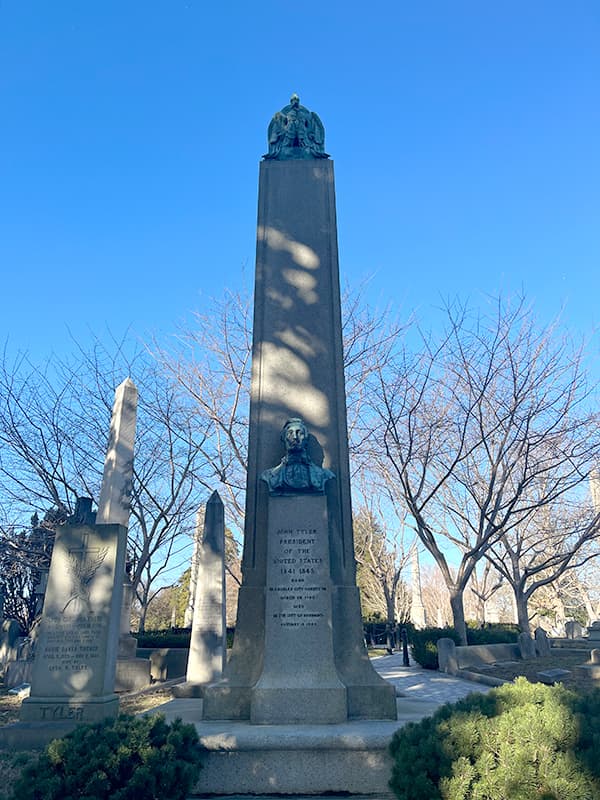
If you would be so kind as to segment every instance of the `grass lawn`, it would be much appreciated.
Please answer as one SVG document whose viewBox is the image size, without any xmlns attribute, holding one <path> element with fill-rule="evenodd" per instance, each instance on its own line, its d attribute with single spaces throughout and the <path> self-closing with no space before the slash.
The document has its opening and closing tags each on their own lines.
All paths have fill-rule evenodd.
<svg viewBox="0 0 600 800">
<path fill-rule="evenodd" d="M 578 652 L 562 652 L 556 648 L 549 657 L 533 659 L 529 661 L 519 661 L 512 664 L 494 665 L 489 669 L 482 669 L 475 667 L 469 669 L 473 672 L 478 672 L 510 681 L 519 676 L 524 676 L 532 683 L 538 681 L 537 675 L 538 671 L 557 668 L 570 670 L 571 674 L 561 679 L 561 683 L 570 688 L 582 691 L 590 691 L 593 687 L 593 683 L 588 677 L 580 675 L 574 667 L 586 663 L 589 656 L 589 650 L 582 650 Z"/>
</svg>

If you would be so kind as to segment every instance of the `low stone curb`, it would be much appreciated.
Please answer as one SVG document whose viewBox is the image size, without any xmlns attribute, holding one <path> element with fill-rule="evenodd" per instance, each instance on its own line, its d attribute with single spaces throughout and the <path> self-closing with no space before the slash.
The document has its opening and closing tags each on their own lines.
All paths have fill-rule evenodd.
<svg viewBox="0 0 600 800">
<path fill-rule="evenodd" d="M 457 677 L 459 677 L 469 681 L 493 687 L 498 687 L 510 682 L 504 679 L 498 678 L 492 676 L 479 673 L 468 670 L 459 670 L 453 674 Z"/>
</svg>

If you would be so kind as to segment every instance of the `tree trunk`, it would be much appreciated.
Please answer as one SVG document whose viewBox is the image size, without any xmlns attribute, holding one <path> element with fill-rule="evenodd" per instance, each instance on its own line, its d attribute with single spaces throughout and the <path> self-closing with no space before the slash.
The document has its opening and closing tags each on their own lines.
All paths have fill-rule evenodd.
<svg viewBox="0 0 600 800">
<path fill-rule="evenodd" d="M 461 645 L 467 645 L 467 637 L 463 601 L 463 590 L 454 590 L 450 592 L 450 602 L 453 618 L 453 624 L 461 639 Z"/>
<path fill-rule="evenodd" d="M 140 613 L 138 631 L 140 633 L 145 633 L 145 621 L 148 609 L 148 596 L 145 591 L 143 598 L 140 602 Z"/>
<path fill-rule="evenodd" d="M 521 592 L 518 586 L 513 588 L 515 598 L 515 602 L 517 619 L 517 623 L 520 628 L 521 632 L 531 634 L 529 622 L 527 598 L 523 592 Z"/>
<path fill-rule="evenodd" d="M 483 596 L 478 594 L 476 597 L 476 619 L 479 625 L 483 626 L 486 621 L 486 601 Z"/>
<path fill-rule="evenodd" d="M 387 623 L 392 626 L 395 624 L 395 611 L 396 601 L 395 592 L 390 592 L 388 590 L 385 594 L 386 601 L 387 619 Z"/>
</svg>

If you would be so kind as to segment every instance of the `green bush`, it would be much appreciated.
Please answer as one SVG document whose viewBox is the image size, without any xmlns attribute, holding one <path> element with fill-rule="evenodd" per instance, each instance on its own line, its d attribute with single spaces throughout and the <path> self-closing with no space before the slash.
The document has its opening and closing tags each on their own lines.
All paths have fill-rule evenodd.
<svg viewBox="0 0 600 800">
<path fill-rule="evenodd" d="M 460 637 L 453 627 L 416 629 L 407 627 L 410 642 L 415 660 L 424 668 L 434 670 L 439 668 L 437 652 L 437 640 L 441 638 L 451 638 L 460 646 Z M 517 625 L 499 623 L 487 625 L 483 628 L 474 627 L 478 623 L 469 623 L 467 627 L 467 639 L 469 645 L 479 645 L 517 642 L 519 630 Z"/>
<path fill-rule="evenodd" d="M 173 629 L 150 631 L 146 631 L 143 633 L 134 633 L 137 643 L 138 648 L 152 648 L 156 649 L 169 648 L 190 648 L 191 628 L 183 628 L 181 629 Z M 227 628 L 227 648 L 232 647 L 235 628 Z"/>
<path fill-rule="evenodd" d="M 191 632 L 189 628 L 185 629 L 148 631 L 141 633 L 134 634 L 139 648 L 189 648 L 190 642 Z"/>
<path fill-rule="evenodd" d="M 460 644 L 460 637 L 454 628 L 440 628 L 428 627 L 428 628 L 409 630 L 409 641 L 412 647 L 413 658 L 424 668 L 435 670 L 439 668 L 437 649 L 437 640 L 441 638 L 452 638 L 456 644 Z"/>
<path fill-rule="evenodd" d="M 554 800 L 589 800 L 600 797 L 600 689 L 588 695 L 579 695 L 563 687 L 529 683 L 522 677 L 513 684 L 507 684 L 484 694 L 473 694 L 456 704 L 443 706 L 433 716 L 416 723 L 409 723 L 394 735 L 390 748 L 394 763 L 390 785 L 399 800 Z"/>
<path fill-rule="evenodd" d="M 513 643 L 517 642 L 520 631 L 519 627 L 515 624 L 499 623 L 486 624 L 485 627 L 479 627 L 479 623 L 467 623 L 467 640 L 469 645 L 481 645 L 503 643 Z"/>
<path fill-rule="evenodd" d="M 141 800 L 184 800 L 197 779 L 200 768 L 200 748 L 195 727 L 177 720 L 169 726 L 161 715 L 136 718 L 123 715 L 116 719 L 79 727 L 62 739 L 53 740 L 37 760 L 26 767 L 14 788 L 13 800 Z"/>
</svg>

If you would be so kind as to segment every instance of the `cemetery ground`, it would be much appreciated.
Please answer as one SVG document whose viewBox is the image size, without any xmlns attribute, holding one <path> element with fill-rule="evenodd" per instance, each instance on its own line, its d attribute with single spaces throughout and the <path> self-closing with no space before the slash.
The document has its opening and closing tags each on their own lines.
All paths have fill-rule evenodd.
<svg viewBox="0 0 600 800">
<path fill-rule="evenodd" d="M 518 661 L 492 665 L 488 668 L 471 667 L 471 672 L 479 672 L 483 675 L 510 681 L 522 675 L 531 682 L 538 681 L 537 672 L 554 668 L 569 670 L 570 674 L 564 677 L 561 682 L 567 687 L 580 692 L 587 692 L 593 688 L 591 680 L 574 668 L 585 663 L 589 654 L 589 649 L 562 651 L 556 647 L 549 656 L 536 658 L 530 661 Z M 149 711 L 161 705 L 174 697 L 172 690 L 173 685 L 177 683 L 178 679 L 156 684 L 140 691 L 122 694 L 120 702 L 120 712 L 128 714 L 137 714 Z M 0 773 L 4 779 L 0 784 L 0 800 L 7 800 L 11 797 L 12 785 L 26 764 L 38 755 L 35 750 L 14 751 L 10 752 L 0 750 Z M 9 694 L 0 683 L 0 726 L 18 721 L 21 698 Z M 382 656 L 385 651 L 373 650 L 371 656 Z M 473 692 L 485 688 L 473 682 Z M 411 664 L 415 663 L 411 658 Z"/>
</svg>

